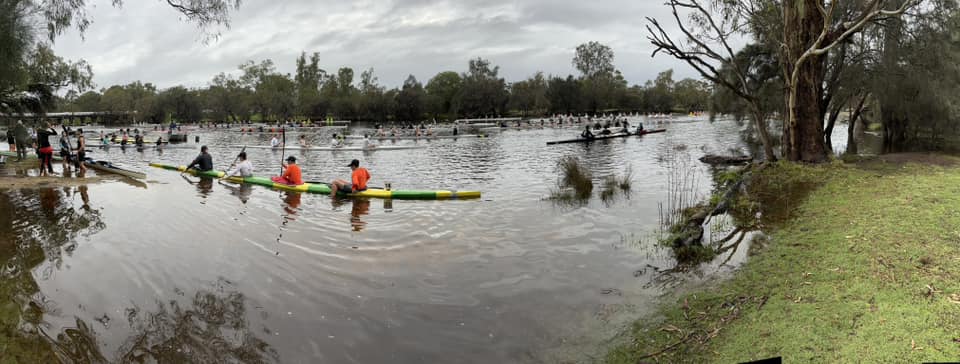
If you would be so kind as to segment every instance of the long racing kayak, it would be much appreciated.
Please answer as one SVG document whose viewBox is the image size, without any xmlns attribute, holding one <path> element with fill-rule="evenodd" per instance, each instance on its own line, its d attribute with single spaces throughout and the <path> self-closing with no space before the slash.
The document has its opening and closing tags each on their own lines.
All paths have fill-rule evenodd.
<svg viewBox="0 0 960 364">
<path fill-rule="evenodd" d="M 338 191 L 338 195 L 357 197 L 365 197 L 389 199 L 420 200 L 466 199 L 476 199 L 481 197 L 481 192 L 475 191 L 431 190 L 388 190 L 377 187 L 371 187 L 364 191 L 346 194 Z M 288 191 L 313 193 L 330 195 L 331 190 L 327 183 L 306 183 L 295 186 L 277 183 L 273 182 L 270 178 L 253 176 L 255 177 L 230 177 L 226 179 L 231 182 L 252 184 Z M 222 178 L 226 172 L 214 170 L 201 172 L 193 169 L 187 169 L 183 166 L 173 166 L 150 162 L 150 166 L 163 169 L 188 173 L 195 176 L 218 178 Z"/>
<path fill-rule="evenodd" d="M 139 172 L 123 168 L 112 164 L 112 163 L 104 161 L 98 161 L 88 158 L 83 164 L 88 167 L 99 171 L 117 174 L 137 179 L 146 179 L 146 174 L 142 172 Z"/>
<path fill-rule="evenodd" d="M 306 148 L 299 146 L 274 147 L 268 146 L 254 146 L 234 145 L 231 147 L 245 147 L 249 149 L 264 149 L 279 150 L 283 149 L 288 150 L 319 151 L 378 151 L 399 150 L 418 149 L 427 148 L 424 146 L 419 146 L 415 145 L 405 146 L 382 145 L 371 148 L 356 147 L 352 146 L 332 147 L 308 147 Z"/>
<path fill-rule="evenodd" d="M 589 142 L 600 140 L 613 139 L 618 138 L 622 138 L 632 136 L 642 136 L 647 134 L 660 133 L 665 132 L 667 129 L 656 129 L 654 130 L 644 130 L 638 134 L 634 133 L 620 133 L 602 136 L 597 136 L 593 138 L 581 138 L 565 140 L 547 142 L 547 145 L 564 144 L 568 143 Z"/>
</svg>

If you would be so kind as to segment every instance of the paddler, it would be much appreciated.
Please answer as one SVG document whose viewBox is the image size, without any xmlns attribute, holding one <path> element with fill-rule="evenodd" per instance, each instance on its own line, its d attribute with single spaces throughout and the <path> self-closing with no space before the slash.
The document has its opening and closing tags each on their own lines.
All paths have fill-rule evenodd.
<svg viewBox="0 0 960 364">
<path fill-rule="evenodd" d="M 204 172 L 213 170 L 213 165 L 212 156 L 208 153 L 208 149 L 206 145 L 201 147 L 201 152 L 185 169 L 190 169 L 195 166 L 197 166 L 199 171 Z"/>
<path fill-rule="evenodd" d="M 245 177 L 253 177 L 253 166 L 251 162 L 247 160 L 247 156 L 245 152 L 240 152 L 238 156 L 239 162 L 234 169 L 228 171 L 224 178 L 236 176 Z"/>
<path fill-rule="evenodd" d="M 281 176 L 275 176 L 271 178 L 272 182 L 295 186 L 303 184 L 301 169 L 296 163 L 296 159 L 293 155 L 286 158 L 286 163 L 282 164 L 284 171 Z"/>
<path fill-rule="evenodd" d="M 644 129 L 643 123 L 639 121 L 637 129 L 637 133 L 638 135 L 643 133 Z"/>
<path fill-rule="evenodd" d="M 128 144 L 128 134 L 124 131 L 122 135 L 122 136 L 120 144 L 122 146 L 126 146 L 124 145 Z"/>
<path fill-rule="evenodd" d="M 593 134 L 589 125 L 587 125 L 584 130 L 581 134 L 581 138 L 586 139 L 594 139 L 595 135 Z"/>
<path fill-rule="evenodd" d="M 281 146 L 281 142 L 280 141 L 277 137 L 276 134 L 274 134 L 270 142 L 272 148 L 277 148 Z"/>
<path fill-rule="evenodd" d="M 367 150 L 371 150 L 377 148 L 377 145 L 371 142 L 371 140 L 367 134 L 364 134 L 363 145 L 362 149 Z"/>
<path fill-rule="evenodd" d="M 338 148 L 343 146 L 343 140 L 341 136 L 337 136 L 339 135 L 335 133 L 332 136 L 331 145 L 329 145 L 333 148 Z"/>
<path fill-rule="evenodd" d="M 309 146 L 307 142 L 306 137 L 304 134 L 301 134 L 299 138 L 299 144 L 301 148 L 309 148 Z"/>
<path fill-rule="evenodd" d="M 359 160 L 355 159 L 348 165 L 352 171 L 352 183 L 339 179 L 335 180 L 330 184 L 332 192 L 330 196 L 336 196 L 338 190 L 347 193 L 354 193 L 363 191 L 367 189 L 367 183 L 370 179 L 370 175 L 366 169 L 359 167 Z"/>
</svg>

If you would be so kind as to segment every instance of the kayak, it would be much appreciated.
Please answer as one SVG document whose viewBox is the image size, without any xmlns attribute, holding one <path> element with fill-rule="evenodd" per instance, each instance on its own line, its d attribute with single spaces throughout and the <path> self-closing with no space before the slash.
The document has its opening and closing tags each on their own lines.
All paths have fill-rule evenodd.
<svg viewBox="0 0 960 364">
<path fill-rule="evenodd" d="M 137 179 L 146 179 L 146 174 L 144 173 L 122 168 L 106 161 L 98 161 L 88 158 L 83 164 L 88 167 L 99 171 L 117 174 Z"/>
<path fill-rule="evenodd" d="M 612 139 L 633 136 L 642 136 L 647 134 L 660 133 L 665 132 L 667 129 L 656 129 L 654 130 L 644 130 L 638 134 L 632 133 L 620 133 L 602 136 L 598 136 L 589 139 L 583 138 L 571 139 L 567 140 L 553 141 L 547 142 L 547 145 L 564 144 L 568 143 L 589 142 L 600 140 Z"/>
<path fill-rule="evenodd" d="M 463 135 L 449 135 L 427 136 L 371 136 L 370 139 L 382 141 L 383 140 L 425 140 L 438 139 L 479 138 L 483 138 L 487 136 L 480 134 L 465 134 Z M 352 139 L 363 139 L 363 136 L 348 136 L 345 138 Z"/>
<path fill-rule="evenodd" d="M 195 149 L 200 147 L 193 145 L 183 145 L 167 144 L 165 143 L 161 145 L 144 145 L 141 147 L 139 147 L 134 144 L 128 144 L 124 145 L 118 144 L 104 144 L 88 145 L 87 148 L 98 148 L 102 149 L 117 148 L 126 148 L 149 149 Z"/>
<path fill-rule="evenodd" d="M 390 199 L 417 200 L 471 199 L 481 198 L 481 192 L 475 191 L 431 190 L 388 190 L 377 187 L 371 187 L 364 191 L 349 194 L 340 192 L 338 195 L 353 197 L 364 197 Z M 277 183 L 273 182 L 269 177 L 230 177 L 225 180 L 236 183 L 244 183 L 258 185 L 286 191 L 314 193 L 330 195 L 331 191 L 330 186 L 326 183 L 310 182 L 295 186 Z M 193 169 L 188 170 L 183 166 L 173 166 L 150 162 L 150 166 L 163 169 L 188 173 L 195 176 L 217 178 L 222 178 L 226 172 L 214 170 L 201 172 Z"/>
<path fill-rule="evenodd" d="M 383 146 L 381 145 L 374 148 L 366 149 L 362 147 L 347 146 L 337 147 L 309 147 L 305 148 L 298 146 L 288 146 L 284 148 L 267 146 L 244 146 L 249 149 L 264 149 L 279 150 L 283 149 L 288 150 L 319 151 L 378 151 L 397 150 L 420 149 L 425 148 L 425 146 L 418 146 L 414 145 L 408 146 L 389 146 L 391 145 Z M 233 147 L 245 147 L 242 145 L 233 145 Z"/>
</svg>

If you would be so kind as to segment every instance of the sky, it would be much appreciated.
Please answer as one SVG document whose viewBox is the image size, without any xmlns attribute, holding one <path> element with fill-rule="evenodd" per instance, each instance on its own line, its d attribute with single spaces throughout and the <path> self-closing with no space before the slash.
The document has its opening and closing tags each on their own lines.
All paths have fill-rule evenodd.
<svg viewBox="0 0 960 364">
<path fill-rule="evenodd" d="M 330 72 L 344 66 L 353 68 L 356 82 L 361 71 L 372 67 L 382 86 L 399 87 L 410 73 L 424 83 L 441 71 L 466 72 L 468 59 L 481 57 L 500 67 L 500 75 L 509 82 L 523 80 L 538 71 L 554 75 L 578 74 L 571 62 L 577 45 L 595 40 L 611 47 L 615 54 L 614 63 L 630 84 L 642 84 L 664 70 L 674 68 L 674 80 L 697 76 L 687 65 L 661 53 L 651 59 L 653 48 L 647 38 L 645 16 L 656 17 L 663 25 L 673 25 L 671 11 L 659 0 L 349 0 L 245 0 L 231 15 L 231 28 L 220 30 L 219 39 L 206 41 L 203 33 L 162 0 L 126 0 L 121 9 L 111 6 L 108 0 L 90 1 L 89 14 L 93 22 L 82 38 L 75 30 L 57 39 L 54 48 L 59 56 L 69 59 L 84 59 L 93 66 L 95 84 L 100 88 L 137 81 L 150 82 L 162 89 L 175 86 L 204 87 L 220 72 L 239 75 L 237 66 L 249 60 L 272 59 L 278 72 L 294 74 L 296 58 L 303 52 L 319 52 L 321 68 Z"/>
</svg>

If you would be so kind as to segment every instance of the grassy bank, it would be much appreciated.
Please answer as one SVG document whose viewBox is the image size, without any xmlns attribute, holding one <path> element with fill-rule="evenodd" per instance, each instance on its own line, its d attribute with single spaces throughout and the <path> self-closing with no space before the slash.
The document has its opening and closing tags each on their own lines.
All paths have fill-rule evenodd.
<svg viewBox="0 0 960 364">
<path fill-rule="evenodd" d="M 765 228 L 770 235 L 765 243 L 756 243 L 750 261 L 730 280 L 713 288 L 666 299 L 660 319 L 635 323 L 629 343 L 611 350 L 606 361 L 614 363 L 661 362 L 738 362 L 781 356 L 788 362 L 906 362 L 960 360 L 960 166 L 952 166 L 958 160 L 946 157 L 894 156 L 888 160 L 810 167 L 783 164 L 763 171 L 758 195 L 779 200 L 781 210 L 769 212 Z"/>
</svg>

